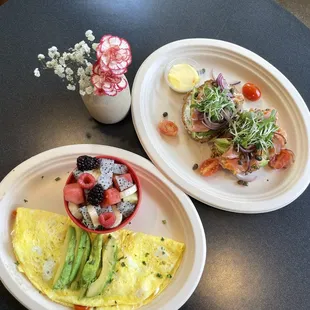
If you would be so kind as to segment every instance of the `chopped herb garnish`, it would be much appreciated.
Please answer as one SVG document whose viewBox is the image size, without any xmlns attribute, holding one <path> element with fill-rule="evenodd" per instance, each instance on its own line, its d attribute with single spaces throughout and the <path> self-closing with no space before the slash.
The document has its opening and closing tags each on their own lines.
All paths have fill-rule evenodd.
<svg viewBox="0 0 310 310">
<path fill-rule="evenodd" d="M 146 265 L 146 262 L 144 261 L 141 262 L 143 263 L 141 264 Z"/>
<path fill-rule="evenodd" d="M 161 265 L 165 265 L 166 263 L 167 262 L 163 261 L 162 260 Z"/>
<path fill-rule="evenodd" d="M 115 299 L 115 304 L 117 304 L 117 301 Z"/>
<path fill-rule="evenodd" d="M 92 136 L 88 131 L 86 134 L 86 136 L 89 140 Z"/>
<path fill-rule="evenodd" d="M 168 222 L 166 220 L 162 220 L 162 223 L 165 224 Z"/>
<path fill-rule="evenodd" d="M 272 141 L 274 134 L 278 129 L 278 127 L 276 124 L 276 118 L 277 110 L 272 110 L 267 118 L 265 111 L 257 110 L 251 111 L 245 111 L 237 114 L 236 119 L 231 122 L 229 130 L 231 135 L 233 136 L 233 142 L 239 152 L 240 147 L 244 149 L 248 149 L 252 148 L 266 152 L 270 148 L 274 146 Z"/>
<path fill-rule="evenodd" d="M 129 222 L 129 225 L 131 225 L 131 222 Z"/>
<path fill-rule="evenodd" d="M 121 264 L 122 267 L 125 267 L 126 265 L 123 261 Z"/>
<path fill-rule="evenodd" d="M 173 277 L 171 276 L 173 275 L 169 274 L 168 273 L 167 278 L 171 278 L 170 279 Z"/>
<path fill-rule="evenodd" d="M 27 203 L 29 201 L 26 199 L 24 199 L 24 202 Z"/>
<path fill-rule="evenodd" d="M 123 258 L 124 260 L 124 256 L 123 256 L 119 258 L 118 261 L 122 260 Z"/>
<path fill-rule="evenodd" d="M 163 114 L 163 117 L 167 117 L 168 115 L 167 111 L 166 113 L 165 111 Z"/>
<path fill-rule="evenodd" d="M 165 255 L 165 253 L 166 252 L 162 251 L 162 255 Z"/>
<path fill-rule="evenodd" d="M 110 233 L 108 236 L 108 239 L 111 239 L 112 237 L 112 235 Z"/>
<path fill-rule="evenodd" d="M 156 277 L 161 278 L 162 278 L 162 276 L 159 272 L 158 274 L 157 272 Z"/>
<path fill-rule="evenodd" d="M 260 156 L 256 155 L 255 158 L 257 161 L 261 161 L 262 160 L 262 156 Z"/>
<path fill-rule="evenodd" d="M 147 253 L 146 252 L 145 257 L 148 257 L 149 255 L 149 253 Z"/>
<path fill-rule="evenodd" d="M 191 108 L 195 108 L 198 111 L 205 114 L 209 121 L 214 122 L 221 122 L 225 121 L 225 116 L 229 115 L 234 114 L 236 109 L 235 104 L 227 95 L 230 90 L 221 90 L 217 85 L 213 85 L 211 88 L 207 83 L 201 88 L 194 88 L 192 92 L 192 101 Z"/>
<path fill-rule="evenodd" d="M 55 179 L 56 183 L 57 182 L 61 180 L 61 179 L 62 178 L 58 177 L 56 178 Z"/>
<path fill-rule="evenodd" d="M 16 260 L 15 265 L 17 265 L 18 267 L 19 264 L 18 260 L 17 262 Z"/>
<path fill-rule="evenodd" d="M 237 183 L 240 185 L 244 186 L 248 186 L 248 182 L 240 180 L 239 179 Z"/>
<path fill-rule="evenodd" d="M 162 241 L 166 240 L 162 237 L 161 240 Z"/>
</svg>

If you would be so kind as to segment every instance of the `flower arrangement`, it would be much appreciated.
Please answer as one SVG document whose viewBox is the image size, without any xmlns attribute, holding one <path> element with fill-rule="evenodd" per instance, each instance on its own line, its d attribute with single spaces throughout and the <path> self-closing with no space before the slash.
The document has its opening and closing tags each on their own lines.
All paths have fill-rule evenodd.
<svg viewBox="0 0 310 310">
<path fill-rule="evenodd" d="M 48 49 L 48 58 L 42 54 L 37 55 L 43 70 L 50 69 L 63 80 L 67 82 L 67 89 L 73 91 L 77 89 L 82 96 L 94 94 L 100 96 L 104 95 L 113 96 L 127 87 L 127 80 L 123 77 L 132 61 L 131 51 L 129 43 L 125 40 L 116 36 L 108 35 L 103 36 L 99 43 L 92 43 L 95 39 L 92 30 L 87 30 L 85 35 L 89 43 L 82 41 L 76 44 L 71 48 L 61 54 L 55 45 Z M 35 68 L 34 75 L 38 78 L 41 74 L 39 68 Z"/>
</svg>

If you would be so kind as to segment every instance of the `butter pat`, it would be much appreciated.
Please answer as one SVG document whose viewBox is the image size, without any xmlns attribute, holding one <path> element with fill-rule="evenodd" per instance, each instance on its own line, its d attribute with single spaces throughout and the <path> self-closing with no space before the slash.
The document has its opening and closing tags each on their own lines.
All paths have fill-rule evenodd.
<svg viewBox="0 0 310 310">
<path fill-rule="evenodd" d="M 172 66 L 168 73 L 167 79 L 170 84 L 171 88 L 179 92 L 185 92 L 183 93 L 190 91 L 200 80 L 200 78 L 195 68 L 188 64 L 183 63 L 185 64 L 177 64 Z"/>
</svg>

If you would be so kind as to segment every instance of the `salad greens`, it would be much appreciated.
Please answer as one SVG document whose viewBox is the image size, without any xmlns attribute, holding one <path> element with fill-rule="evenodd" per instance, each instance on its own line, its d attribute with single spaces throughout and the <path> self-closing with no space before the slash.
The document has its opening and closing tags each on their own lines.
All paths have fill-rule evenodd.
<svg viewBox="0 0 310 310">
<path fill-rule="evenodd" d="M 218 139 L 214 139 L 214 146 L 216 150 L 217 153 L 221 155 L 225 153 L 230 147 L 232 143 L 232 141 L 226 138 L 216 138 Z"/>
<path fill-rule="evenodd" d="M 233 141 L 235 145 L 239 148 L 240 146 L 245 149 L 255 146 L 257 150 L 262 150 L 266 152 L 269 148 L 273 147 L 272 141 L 274 134 L 279 128 L 276 124 L 276 116 L 277 112 L 276 110 L 272 110 L 269 117 L 265 116 L 263 111 L 259 110 L 255 110 L 253 111 L 245 111 L 241 113 L 238 113 L 234 121 L 230 123 L 229 131 L 233 137 Z"/>
<path fill-rule="evenodd" d="M 194 108 L 201 112 L 205 113 L 210 121 L 215 122 L 219 122 L 224 120 L 224 116 L 223 113 L 228 112 L 234 113 L 236 109 L 235 104 L 227 95 L 229 90 L 222 90 L 218 87 L 211 87 L 207 85 L 204 85 L 203 89 L 195 88 L 192 92 L 191 108 Z"/>
</svg>

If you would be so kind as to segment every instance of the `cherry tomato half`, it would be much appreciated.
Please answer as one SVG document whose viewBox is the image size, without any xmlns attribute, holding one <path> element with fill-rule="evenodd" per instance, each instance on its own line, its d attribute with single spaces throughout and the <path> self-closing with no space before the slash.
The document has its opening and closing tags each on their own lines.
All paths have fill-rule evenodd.
<svg viewBox="0 0 310 310">
<path fill-rule="evenodd" d="M 269 166 L 274 169 L 281 169 L 286 168 L 291 165 L 294 161 L 294 153 L 291 151 L 287 149 L 282 149 L 280 153 L 272 158 L 269 162 Z"/>
<path fill-rule="evenodd" d="M 242 88 L 242 92 L 245 98 L 246 98 L 251 101 L 257 101 L 261 96 L 261 92 L 259 88 L 255 85 L 251 83 L 246 83 Z"/>
<path fill-rule="evenodd" d="M 220 168 L 220 164 L 218 159 L 216 158 L 212 158 L 205 160 L 200 166 L 199 171 L 202 176 L 209 176 L 217 172 Z"/>
<path fill-rule="evenodd" d="M 176 136 L 178 132 L 178 128 L 176 124 L 173 122 L 168 120 L 164 120 L 159 123 L 158 128 L 160 132 L 161 133 L 168 136 Z"/>
<path fill-rule="evenodd" d="M 77 310 L 90 310 L 93 308 L 89 307 L 77 305 L 74 305 L 74 309 Z"/>
</svg>

